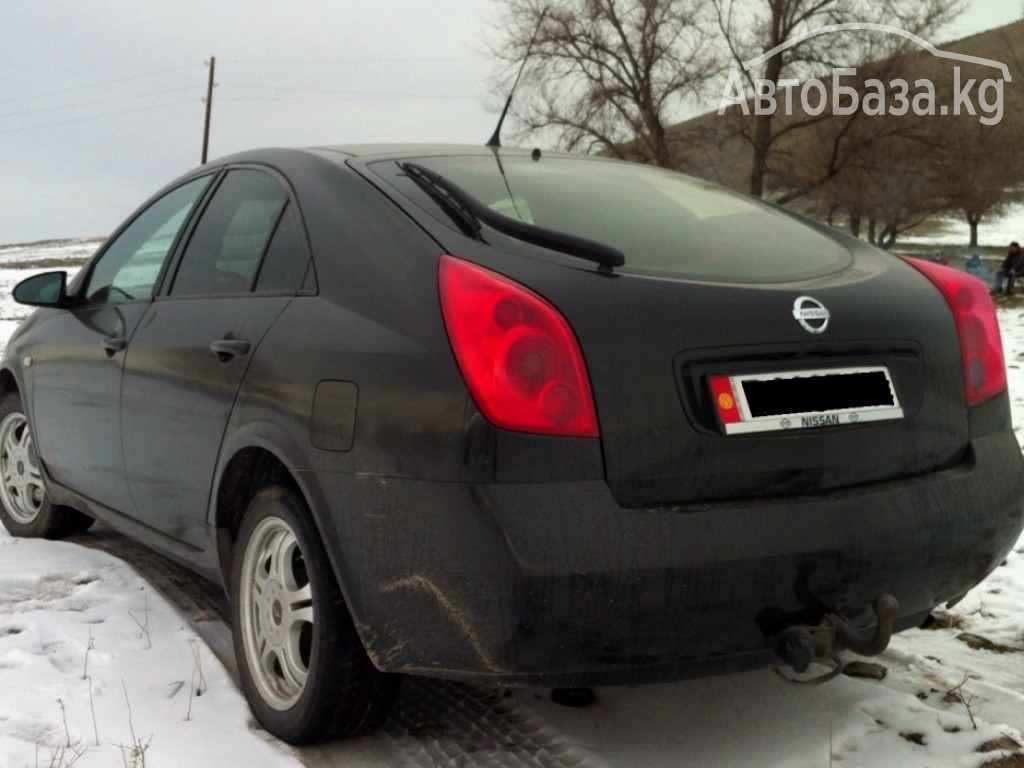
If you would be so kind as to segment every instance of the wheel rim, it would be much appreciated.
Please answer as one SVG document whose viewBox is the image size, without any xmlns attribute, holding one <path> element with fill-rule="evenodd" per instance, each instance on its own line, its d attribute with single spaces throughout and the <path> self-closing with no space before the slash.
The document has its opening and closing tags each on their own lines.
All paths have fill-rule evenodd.
<svg viewBox="0 0 1024 768">
<path fill-rule="evenodd" d="M 280 518 L 270 517 L 258 523 L 249 540 L 242 564 L 240 606 L 243 642 L 247 665 L 262 700 L 275 710 L 286 710 L 293 706 L 305 688 L 310 663 L 314 617 L 311 588 L 302 551 L 292 528 Z"/>
<path fill-rule="evenodd" d="M 18 523 L 27 525 L 33 523 L 38 516 L 45 500 L 45 489 L 27 420 L 22 413 L 10 413 L 0 424 L 0 494 L 8 514 Z"/>
</svg>

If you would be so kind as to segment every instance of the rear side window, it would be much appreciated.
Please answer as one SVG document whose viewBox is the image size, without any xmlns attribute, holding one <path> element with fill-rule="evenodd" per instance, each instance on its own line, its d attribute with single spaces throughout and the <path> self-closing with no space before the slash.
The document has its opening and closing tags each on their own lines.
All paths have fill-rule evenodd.
<svg viewBox="0 0 1024 768">
<path fill-rule="evenodd" d="M 298 289 L 308 266 L 308 258 L 301 229 L 292 206 L 288 204 L 282 215 L 268 247 L 258 274 L 255 291 L 259 293 L 292 292 Z"/>
<path fill-rule="evenodd" d="M 502 215 L 535 225 L 596 241 L 620 250 L 626 258 L 621 271 L 713 281 L 744 282 L 779 282 L 826 274 L 848 265 L 851 254 L 830 237 L 783 212 L 757 200 L 684 175 L 651 166 L 562 156 L 543 156 L 534 161 L 530 156 L 510 154 L 497 160 L 494 156 L 445 156 L 415 159 Z M 416 199 L 424 199 L 407 180 L 398 175 L 388 177 Z M 488 240 L 498 247 L 518 246 L 497 235 Z M 375 166 L 383 176 L 391 173 L 384 163 Z"/>
<path fill-rule="evenodd" d="M 270 174 L 250 169 L 230 170 L 214 193 L 191 236 L 177 271 L 170 294 L 175 296 L 249 293 L 253 288 L 264 256 L 288 203 L 288 194 L 282 184 Z"/>
</svg>

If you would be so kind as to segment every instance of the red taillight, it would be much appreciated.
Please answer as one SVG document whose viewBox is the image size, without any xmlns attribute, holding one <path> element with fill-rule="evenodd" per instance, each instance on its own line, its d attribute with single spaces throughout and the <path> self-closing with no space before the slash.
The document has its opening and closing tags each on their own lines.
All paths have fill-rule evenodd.
<svg viewBox="0 0 1024 768">
<path fill-rule="evenodd" d="M 484 268 L 444 255 L 439 268 L 440 297 L 446 327 L 459 367 L 477 406 L 492 424 L 511 430 L 548 435 L 598 437 L 599 431 L 587 371 L 574 333 L 561 313 L 541 297 L 512 280 Z"/>
<path fill-rule="evenodd" d="M 985 284 L 977 278 L 961 271 L 931 262 L 910 258 L 903 259 L 928 277 L 944 295 L 953 312 L 960 338 L 968 405 L 974 405 L 1000 393 L 1007 388 L 1006 370 L 1001 338 L 994 305 Z"/>
</svg>

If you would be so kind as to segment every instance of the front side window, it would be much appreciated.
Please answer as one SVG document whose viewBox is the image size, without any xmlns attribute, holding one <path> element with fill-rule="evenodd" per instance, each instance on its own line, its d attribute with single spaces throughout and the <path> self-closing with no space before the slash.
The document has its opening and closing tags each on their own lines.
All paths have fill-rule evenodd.
<svg viewBox="0 0 1024 768">
<path fill-rule="evenodd" d="M 179 236 L 196 202 L 210 182 L 210 176 L 203 176 L 178 187 L 157 200 L 134 219 L 106 249 L 94 266 L 82 295 L 87 304 L 117 303 L 151 297 L 163 265 Z"/>
<path fill-rule="evenodd" d="M 170 292 L 174 296 L 210 295 L 248 293 L 252 290 L 260 269 L 261 262 L 288 202 L 288 193 L 276 178 L 265 172 L 248 169 L 231 170 L 216 190 L 201 217 L 187 245 Z"/>
</svg>

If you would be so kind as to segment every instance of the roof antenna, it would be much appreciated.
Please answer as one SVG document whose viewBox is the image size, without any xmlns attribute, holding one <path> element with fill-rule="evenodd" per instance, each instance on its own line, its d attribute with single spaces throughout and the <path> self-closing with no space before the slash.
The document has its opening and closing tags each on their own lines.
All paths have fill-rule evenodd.
<svg viewBox="0 0 1024 768">
<path fill-rule="evenodd" d="M 529 43 L 518 73 L 500 116 L 498 123 L 492 135 L 485 146 L 493 148 L 501 148 L 500 133 L 505 118 L 509 109 L 515 91 L 532 51 L 533 46 L 537 38 L 548 9 L 546 7 L 542 10 L 533 34 Z"/>
</svg>

